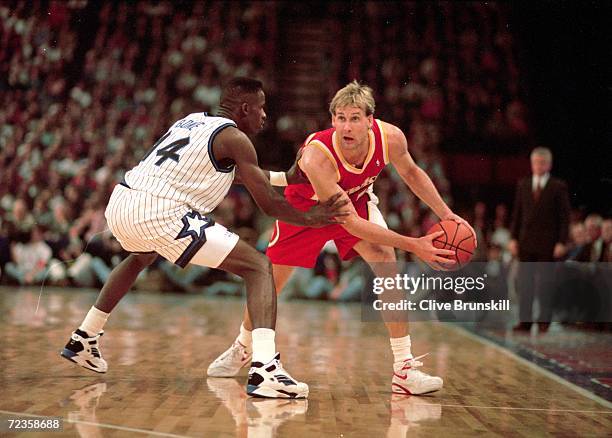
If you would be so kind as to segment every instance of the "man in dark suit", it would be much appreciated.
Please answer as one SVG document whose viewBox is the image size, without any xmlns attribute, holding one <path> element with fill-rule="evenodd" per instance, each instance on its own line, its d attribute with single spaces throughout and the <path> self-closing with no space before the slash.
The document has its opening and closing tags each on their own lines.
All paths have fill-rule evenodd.
<svg viewBox="0 0 612 438">
<path fill-rule="evenodd" d="M 520 299 L 519 307 L 520 323 L 514 327 L 514 331 L 529 331 L 533 320 L 532 309 L 537 284 L 539 292 L 540 314 L 537 319 L 541 333 L 547 331 L 552 316 L 551 307 L 551 298 L 553 273 L 551 263 L 532 263 L 536 262 L 551 262 L 562 257 L 565 252 L 565 245 L 567 241 L 570 209 L 567 186 L 565 182 L 550 175 L 552 164 L 552 153 L 548 148 L 538 147 L 533 150 L 530 156 L 532 175 L 519 181 L 516 193 L 511 231 L 512 239 L 509 243 L 509 251 L 520 260 L 517 287 Z"/>
</svg>

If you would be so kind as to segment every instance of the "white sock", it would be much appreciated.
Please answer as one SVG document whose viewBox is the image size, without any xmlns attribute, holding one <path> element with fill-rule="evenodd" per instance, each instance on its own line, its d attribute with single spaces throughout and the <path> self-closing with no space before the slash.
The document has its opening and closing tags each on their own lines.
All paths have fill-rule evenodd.
<svg viewBox="0 0 612 438">
<path fill-rule="evenodd" d="M 394 367 L 395 367 L 403 363 L 404 361 L 413 357 L 411 351 L 411 342 L 410 335 L 399 338 L 390 338 L 390 342 L 392 350 L 394 357 Z"/>
<path fill-rule="evenodd" d="M 275 332 L 273 329 L 265 328 L 257 328 L 252 331 L 252 337 L 253 355 L 252 362 L 260 362 L 265 364 L 271 361 L 274 357 L 276 353 L 275 342 Z"/>
<path fill-rule="evenodd" d="M 244 323 L 242 323 L 240 327 L 240 332 L 236 340 L 237 341 L 243 346 L 244 346 L 248 353 L 252 351 L 252 332 L 244 327 Z"/>
<path fill-rule="evenodd" d="M 98 334 L 103 328 L 110 314 L 102 311 L 92 306 L 82 323 L 79 327 L 80 330 L 87 332 L 90 336 L 94 336 Z"/>
</svg>

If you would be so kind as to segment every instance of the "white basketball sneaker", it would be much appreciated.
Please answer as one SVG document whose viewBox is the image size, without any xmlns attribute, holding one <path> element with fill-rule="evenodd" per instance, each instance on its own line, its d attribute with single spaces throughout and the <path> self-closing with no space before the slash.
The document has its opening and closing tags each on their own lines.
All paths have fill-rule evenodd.
<svg viewBox="0 0 612 438">
<path fill-rule="evenodd" d="M 98 341 L 104 332 L 102 331 L 96 335 L 91 337 L 84 331 L 77 329 L 72 333 L 70 341 L 66 345 L 60 353 L 61 356 L 87 369 L 100 373 L 105 373 L 107 370 L 107 362 L 103 359 L 99 349 Z"/>
<path fill-rule="evenodd" d="M 429 375 L 416 369 L 424 364 L 418 360 L 427 355 L 426 354 L 418 357 L 406 360 L 398 366 L 394 366 L 394 372 L 392 382 L 392 392 L 397 394 L 416 395 L 426 394 L 440 390 L 443 385 L 443 380 L 439 377 Z"/>
<path fill-rule="evenodd" d="M 211 377 L 233 377 L 237 375 L 243 367 L 247 366 L 250 362 L 252 357 L 252 353 L 247 351 L 246 347 L 241 344 L 236 340 L 230 347 L 213 361 L 209 366 L 206 374 Z"/>
<path fill-rule="evenodd" d="M 260 362 L 253 362 L 249 371 L 249 375 L 247 385 L 247 394 L 251 396 L 270 398 L 307 398 L 309 391 L 308 385 L 292 378 L 287 371 L 285 371 L 280 361 L 280 355 L 278 352 L 275 357 L 265 365 Z"/>
</svg>

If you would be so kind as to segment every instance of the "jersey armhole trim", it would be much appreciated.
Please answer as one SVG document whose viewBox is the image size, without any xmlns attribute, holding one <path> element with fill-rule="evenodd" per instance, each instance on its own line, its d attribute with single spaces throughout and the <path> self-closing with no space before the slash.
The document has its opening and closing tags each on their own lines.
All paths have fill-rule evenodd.
<svg viewBox="0 0 612 438">
<path fill-rule="evenodd" d="M 219 132 L 228 127 L 236 127 L 235 123 L 225 123 L 214 130 L 211 134 L 208 143 L 208 154 L 211 161 L 214 167 L 217 171 L 225 173 L 229 173 L 233 171 L 235 164 L 225 167 L 220 165 L 215 158 L 213 152 L 212 148 L 214 139 Z"/>
<path fill-rule="evenodd" d="M 331 152 L 321 141 L 317 140 L 311 140 L 310 142 L 306 144 L 306 146 L 311 145 L 315 146 L 321 150 L 327 157 L 331 162 L 335 169 L 337 178 L 336 182 L 340 181 L 341 177 L 337 163 L 336 159 L 334 157 Z"/>
<path fill-rule="evenodd" d="M 387 134 L 384 128 L 383 127 L 382 122 L 378 119 L 374 120 L 377 124 L 381 133 L 382 140 L 383 146 L 383 155 L 384 163 L 386 166 L 389 162 L 389 156 L 388 143 Z"/>
</svg>

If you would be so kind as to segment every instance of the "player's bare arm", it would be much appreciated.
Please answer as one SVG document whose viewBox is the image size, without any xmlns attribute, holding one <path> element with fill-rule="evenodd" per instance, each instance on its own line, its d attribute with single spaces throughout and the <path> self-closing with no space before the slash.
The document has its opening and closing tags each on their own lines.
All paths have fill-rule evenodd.
<svg viewBox="0 0 612 438">
<path fill-rule="evenodd" d="M 427 173 L 417 165 L 409 153 L 407 140 L 401 129 L 389 123 L 381 122 L 387 135 L 389 154 L 389 160 L 393 165 L 402 179 L 406 184 L 424 203 L 428 205 L 441 220 L 453 220 L 465 224 L 472 232 L 475 237 L 476 235 L 473 229 L 467 221 L 452 212 L 452 211 L 444 201 Z"/>
<path fill-rule="evenodd" d="M 294 225 L 317 227 L 335 223 L 342 223 L 346 213 L 342 212 L 345 202 L 338 196 L 333 198 L 312 208 L 306 212 L 302 212 L 294 208 L 278 193 L 273 188 L 268 178 L 258 164 L 257 155 L 254 147 L 246 135 L 238 129 L 229 127 L 218 134 L 213 144 L 213 153 L 218 160 L 229 158 L 235 162 L 238 174 L 242 182 L 250 192 L 260 209 L 268 215 Z"/>
<path fill-rule="evenodd" d="M 278 172 L 262 169 L 264 174 L 272 186 L 284 187 L 288 185 L 299 184 L 306 184 L 309 182 L 298 169 L 297 163 L 301 157 L 302 149 L 300 149 L 292 166 L 285 172 Z M 234 184 L 243 184 L 241 177 L 237 172 L 234 179 Z"/>
<path fill-rule="evenodd" d="M 299 163 L 300 167 L 305 173 L 313 187 L 318 198 L 322 201 L 338 196 L 344 200 L 349 201 L 343 208 L 343 213 L 348 214 L 345 218 L 345 223 L 341 225 L 353 235 L 370 242 L 396 248 L 413 253 L 428 263 L 440 263 L 449 264 L 449 259 L 444 256 L 453 256 L 453 251 L 438 249 L 433 246 L 431 241 L 443 233 L 437 233 L 419 238 L 413 238 L 404 236 L 361 218 L 354 208 L 347 194 L 337 183 L 337 173 L 329 159 L 317 146 L 310 144 L 305 147 L 302 158 Z"/>
</svg>

